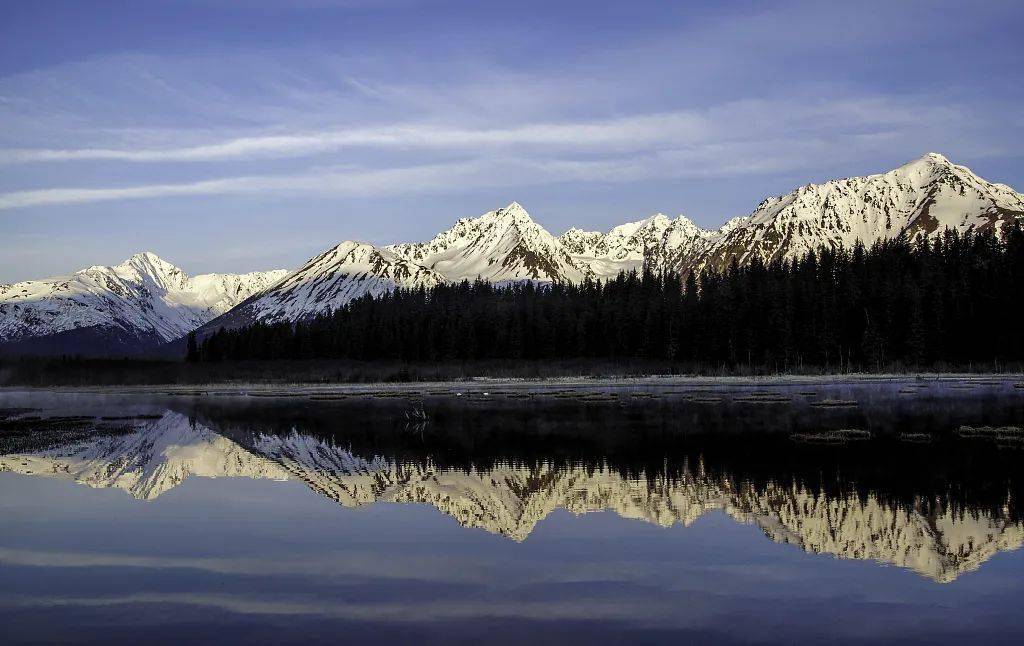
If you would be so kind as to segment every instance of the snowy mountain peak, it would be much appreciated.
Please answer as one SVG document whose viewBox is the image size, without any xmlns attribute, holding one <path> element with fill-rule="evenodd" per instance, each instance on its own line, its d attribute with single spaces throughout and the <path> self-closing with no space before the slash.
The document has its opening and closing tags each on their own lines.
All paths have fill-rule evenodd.
<svg viewBox="0 0 1024 646">
<path fill-rule="evenodd" d="M 700 228 L 687 217 L 680 215 L 674 220 L 662 213 L 657 213 L 646 218 L 616 226 L 606 234 L 571 229 L 561 236 L 562 243 L 576 256 L 578 261 L 587 264 L 595 275 L 602 278 L 610 278 L 622 271 L 637 270 L 645 266 L 657 270 L 668 267 L 682 256 L 691 256 L 697 244 L 702 246 L 711 233 Z"/>
<path fill-rule="evenodd" d="M 242 274 L 208 274 L 191 278 L 181 269 L 150 252 L 136 254 L 116 266 L 93 266 L 70 275 L 0 286 L 0 343 L 45 337 L 87 329 L 105 338 L 151 342 L 176 339 L 273 284 L 287 273 L 283 270 Z"/>
<path fill-rule="evenodd" d="M 152 252 L 146 251 L 132 256 L 120 264 L 113 267 L 114 273 L 128 280 L 135 280 L 153 284 L 160 288 L 167 289 L 185 289 L 189 278 L 182 269 L 164 260 Z"/>
<path fill-rule="evenodd" d="M 505 215 L 512 217 L 524 217 L 532 220 L 524 207 L 515 200 L 502 209 L 497 210 Z"/>
<path fill-rule="evenodd" d="M 735 259 L 744 264 L 754 257 L 767 261 L 778 258 L 792 259 L 819 247 L 850 248 L 859 241 L 867 245 L 900 235 L 933 237 L 950 228 L 959 232 L 993 230 L 999 235 L 1009 223 L 1024 216 L 1024 196 L 1005 185 L 991 183 L 979 177 L 966 167 L 954 164 L 941 154 L 929 153 L 890 171 L 873 175 L 840 179 L 802 186 L 788 194 L 764 200 L 749 217 L 731 223 L 720 231 L 719 241 L 697 258 L 674 266 L 681 270 L 722 269 Z"/>
<path fill-rule="evenodd" d="M 162 264 L 167 263 L 155 253 L 149 250 L 133 254 L 126 262 L 145 262 L 153 264 Z"/>
<path fill-rule="evenodd" d="M 486 213 L 476 218 L 458 220 L 452 228 L 423 243 L 392 245 L 387 250 L 439 273 L 448 280 L 459 280 L 480 278 L 496 282 L 505 281 L 535 280 L 549 282 L 572 282 L 581 280 L 589 273 L 575 263 L 560 241 L 535 222 L 520 204 L 514 202 L 506 207 Z"/>
<path fill-rule="evenodd" d="M 923 160 L 927 160 L 934 163 L 938 163 L 942 164 L 951 165 L 950 160 L 945 156 L 939 153 L 933 152 L 929 152 L 924 155 L 919 159 Z"/>
<path fill-rule="evenodd" d="M 433 271 L 386 249 L 380 249 L 368 243 L 353 241 L 344 241 L 310 260 L 237 310 L 210 322 L 210 328 L 229 327 L 257 320 L 264 321 L 297 320 L 327 313 L 354 299 L 368 294 L 376 296 L 392 290 L 396 287 L 429 287 L 443 282 L 443 278 Z"/>
<path fill-rule="evenodd" d="M 642 226 L 649 226 L 665 228 L 671 221 L 670 217 L 660 212 L 659 212 L 646 218 L 642 222 Z"/>
<path fill-rule="evenodd" d="M 144 251 L 133 255 L 118 265 L 118 267 L 132 268 L 152 270 L 159 272 L 167 272 L 179 269 L 172 264 L 166 261 L 151 251 Z"/>
<path fill-rule="evenodd" d="M 350 262 L 364 260 L 370 257 L 376 249 L 373 245 L 357 241 L 343 241 L 327 252 L 331 256 L 335 258 L 343 258 Z"/>
<path fill-rule="evenodd" d="M 469 223 L 474 223 L 480 226 L 488 225 L 501 226 L 518 227 L 527 229 L 542 228 L 533 219 L 524 207 L 516 202 L 512 202 L 508 206 L 487 213 L 477 218 L 468 220 Z"/>
<path fill-rule="evenodd" d="M 878 176 L 914 183 L 918 186 L 923 186 L 940 178 L 955 174 L 958 170 L 973 175 L 966 167 L 958 166 L 954 164 L 943 155 L 936 153 L 927 153 L 921 157 L 906 163 L 887 173 L 883 173 Z"/>
</svg>

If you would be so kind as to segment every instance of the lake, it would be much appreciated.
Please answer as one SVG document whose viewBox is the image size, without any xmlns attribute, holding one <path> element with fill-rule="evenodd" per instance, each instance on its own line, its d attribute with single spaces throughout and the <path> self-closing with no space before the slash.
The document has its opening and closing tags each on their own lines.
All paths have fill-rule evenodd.
<svg viewBox="0 0 1024 646">
<path fill-rule="evenodd" d="M 1024 513 L 1024 387 L 1019 378 L 908 379 L 904 380 L 549 384 L 486 383 L 316 388 L 230 387 L 76 391 L 0 391 L 0 639 L 7 644 L 51 642 L 158 643 L 360 643 L 674 643 L 682 640 L 725 643 L 1019 643 L 1024 637 Z"/>
</svg>

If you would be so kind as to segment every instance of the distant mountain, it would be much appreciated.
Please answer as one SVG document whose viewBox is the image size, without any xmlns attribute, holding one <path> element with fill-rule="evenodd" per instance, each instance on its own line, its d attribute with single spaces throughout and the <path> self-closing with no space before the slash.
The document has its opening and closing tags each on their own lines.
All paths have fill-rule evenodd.
<svg viewBox="0 0 1024 646">
<path fill-rule="evenodd" d="M 252 295 L 264 291 L 289 272 L 280 270 L 242 274 L 208 274 L 189 277 L 184 271 L 149 252 L 137 254 L 116 266 L 93 266 L 66 276 L 0 285 L 0 343 L 5 347 L 41 353 L 56 352 L 74 353 L 82 349 L 116 352 L 173 340 L 232 308 Z"/>
<path fill-rule="evenodd" d="M 658 270 L 677 264 L 706 250 L 718 236 L 717 232 L 702 229 L 682 214 L 673 220 L 659 213 L 642 220 L 617 226 L 606 233 L 571 228 L 559 238 L 576 262 L 587 267 L 595 278 L 611 278 L 623 271 L 639 270 L 646 266 Z"/>
<path fill-rule="evenodd" d="M 805 185 L 785 195 L 766 199 L 748 216 L 734 218 L 717 230 L 702 229 L 683 215 L 673 219 L 661 214 L 614 227 L 607 233 L 572 228 L 556 238 L 543 228 L 517 202 L 475 218 L 459 219 L 454 226 L 426 242 L 398 244 L 380 248 L 361 242 L 343 242 L 306 262 L 282 280 L 283 271 L 235 275 L 209 275 L 192 278 L 151 254 L 141 254 L 115 267 L 93 267 L 67 277 L 0 286 L 0 342 L 43 343 L 78 349 L 109 345 L 120 348 L 176 339 L 199 327 L 200 337 L 221 327 L 235 327 L 257 321 L 298 321 L 329 311 L 365 294 L 378 295 L 395 287 L 431 287 L 440 283 L 480 279 L 497 283 L 524 281 L 563 283 L 605 279 L 642 267 L 686 273 L 708 269 L 721 270 L 734 261 L 794 259 L 818 247 L 851 248 L 858 240 L 867 245 L 900 235 L 934 237 L 948 228 L 961 232 L 993 230 L 1000 236 L 1008 223 L 1024 218 L 1024 196 L 1007 186 L 989 182 L 938 154 L 931 153 L 887 173 Z"/>
<path fill-rule="evenodd" d="M 253 432 L 230 438 L 172 412 L 140 426 L 131 432 L 111 435 L 93 434 L 51 445 L 20 448 L 17 453 L 0 454 L 0 471 L 67 480 L 90 486 L 120 488 L 139 500 L 152 500 L 182 483 L 189 476 L 293 480 L 348 508 L 382 502 L 428 504 L 466 527 L 479 529 L 523 542 L 546 517 L 558 508 L 579 515 L 608 509 L 622 517 L 665 526 L 687 526 L 708 512 L 720 509 L 738 522 L 753 524 L 774 542 L 793 544 L 810 553 L 832 554 L 840 558 L 867 559 L 907 568 L 935 581 L 948 582 L 978 567 L 1000 551 L 1018 549 L 1024 542 L 1024 524 L 988 507 L 957 506 L 947 503 L 904 507 L 874 494 L 838 496 L 790 483 L 751 484 L 741 473 L 712 476 L 698 468 L 671 480 L 639 474 L 630 479 L 609 468 L 502 465 L 482 470 L 443 469 L 420 461 L 405 463 L 376 456 L 359 456 L 344 447 L 298 432 L 282 435 Z"/>
</svg>

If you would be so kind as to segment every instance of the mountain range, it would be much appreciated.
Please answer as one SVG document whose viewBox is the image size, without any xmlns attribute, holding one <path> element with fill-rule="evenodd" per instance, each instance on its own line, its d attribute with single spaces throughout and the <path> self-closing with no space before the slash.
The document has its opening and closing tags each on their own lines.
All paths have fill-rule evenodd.
<svg viewBox="0 0 1024 646">
<path fill-rule="evenodd" d="M 476 528 L 517 541 L 526 540 L 540 522 L 558 508 L 579 515 L 608 509 L 621 517 L 666 526 L 688 526 L 708 512 L 719 510 L 738 522 L 754 525 L 775 542 L 795 545 L 810 553 L 830 554 L 840 558 L 868 559 L 910 569 L 931 580 L 949 583 L 1004 550 L 1018 549 L 1024 542 L 1024 524 L 987 507 L 961 507 L 950 503 L 903 506 L 878 495 L 835 495 L 793 483 L 777 482 L 754 485 L 740 474 L 711 475 L 698 465 L 672 480 L 638 474 L 630 479 L 609 468 L 504 465 L 470 470 L 446 469 L 418 461 L 406 463 L 378 456 L 361 456 L 328 441 L 294 431 L 287 434 L 249 433 L 242 437 L 224 435 L 171 411 L 128 432 L 109 434 L 91 433 L 81 437 L 0 454 L 0 471 L 67 480 L 96 488 L 120 488 L 139 500 L 153 500 L 192 477 L 238 477 L 302 482 L 313 491 L 346 507 L 359 507 L 382 502 L 428 504 L 468 528 Z"/>
<path fill-rule="evenodd" d="M 787 194 L 766 199 L 748 216 L 733 218 L 717 230 L 703 229 L 682 214 L 674 219 L 660 213 L 601 232 L 572 228 L 557 237 L 546 230 L 517 202 L 474 218 L 465 218 L 427 242 L 378 246 L 347 240 L 323 252 L 293 271 L 275 270 L 241 275 L 213 274 L 192 277 L 151 253 L 141 253 L 114 267 L 92 267 L 64 277 L 0 285 L 0 350 L 28 353 L 104 353 L 151 347 L 199 330 L 199 334 L 258 321 L 296 321 L 332 310 L 363 294 L 378 295 L 395 287 L 429 287 L 446 282 L 481 279 L 501 284 L 513 282 L 566 283 L 614 278 L 621 272 L 647 267 L 684 273 L 723 269 L 734 261 L 792 259 L 820 247 L 849 248 L 858 241 L 868 244 L 900 235 L 934 237 L 946 230 L 1003 232 L 1010 222 L 1024 218 L 1024 196 L 1006 185 L 991 183 L 940 155 L 933 152 L 889 172 L 802 186 Z"/>
</svg>

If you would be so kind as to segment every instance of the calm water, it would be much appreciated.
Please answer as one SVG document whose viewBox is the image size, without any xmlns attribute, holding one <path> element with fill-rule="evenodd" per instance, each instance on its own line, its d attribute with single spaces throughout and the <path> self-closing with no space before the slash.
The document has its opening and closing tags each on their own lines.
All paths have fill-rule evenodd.
<svg viewBox="0 0 1024 646">
<path fill-rule="evenodd" d="M 522 643 L 830 642 L 1019 643 L 1024 635 L 1024 513 L 1024 390 L 1011 381 L 688 387 L 523 390 L 498 386 L 340 395 L 321 391 L 116 394 L 0 392 L 0 642 L 141 643 L 313 642 Z"/>
</svg>

